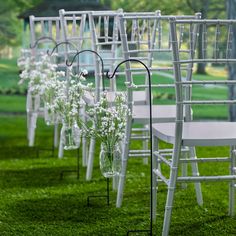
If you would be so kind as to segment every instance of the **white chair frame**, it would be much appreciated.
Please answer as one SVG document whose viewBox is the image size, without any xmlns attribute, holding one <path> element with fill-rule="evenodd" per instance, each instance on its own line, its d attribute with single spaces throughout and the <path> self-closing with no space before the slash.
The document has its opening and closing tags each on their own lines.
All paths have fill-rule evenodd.
<svg viewBox="0 0 236 236">
<path fill-rule="evenodd" d="M 104 45 L 109 45 L 111 48 L 111 57 L 107 58 L 103 58 L 105 67 L 109 68 L 109 71 L 112 72 L 117 64 L 121 62 L 124 58 L 123 54 L 122 56 L 116 55 L 116 50 L 120 47 L 122 43 L 119 36 L 119 28 L 118 15 L 122 14 L 122 10 L 120 8 L 118 11 L 108 12 L 91 12 L 89 15 L 92 38 L 93 50 L 94 50 L 102 55 L 102 51 L 101 47 Z M 134 104 L 142 105 L 147 104 L 147 96 L 145 91 L 133 91 L 133 96 Z M 119 92 L 116 87 L 116 79 L 110 80 L 110 86 L 108 89 L 107 94 L 110 99 L 113 100 L 115 96 L 115 93 Z M 87 180 L 90 180 L 92 177 L 92 173 L 94 154 L 95 153 L 91 152 L 90 151 L 88 160 L 87 176 Z M 126 16 L 148 16 L 146 15 L 153 16 L 157 13 L 153 12 L 139 12 L 137 13 L 123 13 Z M 108 26 L 109 20 L 111 18 L 114 20 L 112 34 L 110 35 L 108 34 L 109 30 Z M 106 22 L 107 22 L 104 26 L 104 35 L 101 35 L 100 29 L 101 27 L 101 22 L 102 18 Z M 132 25 L 132 38 L 135 37 L 136 32 L 135 29 L 135 25 Z M 139 131 L 146 132 L 146 129 L 141 129 L 133 128 L 133 131 Z M 119 71 L 115 75 L 125 75 L 124 72 Z M 95 140 L 91 140 L 94 147 L 95 145 Z M 148 145 L 146 141 L 144 141 L 144 147 Z M 99 39 L 103 39 L 105 42 L 99 42 Z M 97 25 L 95 25 L 95 21 L 98 17 Z M 140 35 L 140 38 L 144 39 L 143 35 Z M 145 33 L 143 29 L 141 33 Z M 133 138 L 137 139 L 137 135 Z M 145 39 L 146 42 L 149 39 Z M 90 150 L 91 151 L 95 149 L 94 148 Z"/>
<path fill-rule="evenodd" d="M 37 56 L 43 49 L 45 53 L 48 48 L 40 49 L 39 50 L 38 46 L 43 44 L 44 43 L 48 43 L 52 42 L 50 38 L 54 39 L 55 42 L 59 42 L 61 39 L 61 35 L 60 18 L 56 16 L 57 17 L 36 17 L 31 15 L 29 18 L 30 22 L 30 37 L 31 53 L 33 56 Z M 27 95 L 27 135 L 29 142 L 29 146 L 34 146 L 35 138 L 35 134 L 37 119 L 38 116 L 43 116 L 44 112 L 43 108 L 40 108 L 39 111 L 32 111 L 32 103 L 38 103 L 38 107 L 40 102 L 40 98 L 33 100 L 32 100 L 31 96 L 28 92 Z M 54 129 L 54 147 L 58 147 L 58 124 L 55 124 Z M 41 26 L 41 30 L 40 35 L 37 35 L 37 29 L 36 31 L 37 26 Z M 41 40 L 39 39 L 43 37 L 45 37 L 46 38 Z"/>
<path fill-rule="evenodd" d="M 132 128 L 132 124 L 137 123 L 145 125 L 148 125 L 149 121 L 149 105 L 133 105 L 133 98 L 129 91 L 130 89 L 134 91 L 133 80 L 133 74 L 144 73 L 142 68 L 131 68 L 131 63 L 126 63 L 126 79 L 128 86 L 128 103 L 133 117 L 127 117 L 127 122 L 124 146 L 122 156 L 122 167 L 119 179 L 116 206 L 121 208 L 122 202 L 127 168 L 127 164 L 129 157 L 150 157 L 150 151 L 148 148 L 141 150 L 130 150 L 130 141 L 132 138 L 131 132 Z M 149 48 L 141 50 L 139 51 L 148 53 L 147 57 L 136 58 L 137 59 L 146 60 L 147 65 L 151 72 L 160 71 L 173 71 L 173 67 L 167 68 L 156 67 L 153 63 L 153 52 L 171 52 L 171 46 L 169 42 L 168 48 L 163 48 L 161 44 L 161 21 L 168 21 L 170 16 L 162 16 L 159 10 L 157 11 L 155 16 L 140 15 L 142 16 L 134 15 L 120 15 L 119 21 L 120 25 L 120 33 L 122 42 L 124 59 L 126 60 L 135 58 L 131 56 L 134 51 L 129 49 L 129 43 L 127 39 L 127 34 L 125 26 L 126 19 L 130 19 L 135 21 L 142 20 L 153 20 L 153 27 L 148 38 L 150 38 L 149 44 Z M 176 112 L 176 105 L 152 105 L 153 115 L 153 123 L 172 122 L 175 120 Z M 199 183 L 195 183 L 197 198 L 200 206 L 202 203 L 201 187 Z M 194 16 L 179 16 L 178 19 L 196 19 L 200 18 L 200 14 L 198 13 Z M 173 83 L 169 85 L 158 84 L 156 85 L 152 85 L 153 89 L 155 87 L 159 88 L 164 87 L 174 87 Z M 148 90 L 147 79 L 146 80 L 146 84 L 134 86 L 137 88 L 142 88 Z M 146 140 L 150 139 L 148 135 L 143 135 L 136 138 L 137 139 Z M 192 169 L 193 173 L 197 173 L 197 164 L 193 164 Z M 195 150 L 190 148 L 191 156 L 195 156 Z M 143 42 L 137 37 L 136 43 L 139 45 Z M 191 116 L 191 111 L 186 112 L 186 117 Z M 186 175 L 186 167 L 184 167 L 183 175 Z M 189 68 L 185 68 L 189 74 Z M 156 35 L 158 29 L 158 38 Z M 157 48 L 155 48 L 155 43 L 157 44 Z M 186 151 L 184 147 L 182 150 Z M 139 50 L 135 50 L 137 53 Z M 148 91 L 147 95 L 148 98 Z"/>
<path fill-rule="evenodd" d="M 233 217 L 235 213 L 236 161 L 235 149 L 236 143 L 236 123 L 225 121 L 218 122 L 214 121 L 184 121 L 184 107 L 189 107 L 196 104 L 201 105 L 209 105 L 226 104 L 224 105 L 236 104 L 236 100 L 194 100 L 191 96 L 191 88 L 189 92 L 189 97 L 184 97 L 182 93 L 185 85 L 191 87 L 195 85 L 217 84 L 229 86 L 236 86 L 236 81 L 193 81 L 190 75 L 190 80 L 184 80 L 181 70 L 182 65 L 187 65 L 192 68 L 195 63 L 236 63 L 236 59 L 231 55 L 233 28 L 236 27 L 236 20 L 178 20 L 172 17 L 170 21 L 171 37 L 171 41 L 173 52 L 173 64 L 175 71 L 176 99 L 176 107 L 177 109 L 175 122 L 171 123 L 154 124 L 152 128 L 154 137 L 153 170 L 153 193 L 154 217 L 156 210 L 156 197 L 157 177 L 167 185 L 168 189 L 162 235 L 167 236 L 169 232 L 174 196 L 177 182 L 190 182 L 213 181 L 229 181 L 229 215 Z M 179 177 L 178 172 L 179 163 L 195 163 L 202 162 L 206 163 L 215 162 L 228 162 L 230 167 L 229 174 L 224 175 L 206 176 L 200 176 L 198 175 Z M 194 49 L 194 39 L 197 35 L 200 24 L 203 28 L 203 32 L 201 40 L 203 48 L 203 58 L 195 59 L 195 54 L 193 50 L 189 59 L 184 59 L 181 55 L 181 46 L 177 35 L 176 28 L 180 24 L 186 24 L 191 28 L 189 44 L 191 49 Z M 191 158 L 183 160 L 180 156 L 181 146 L 195 147 L 196 146 L 230 146 L 230 157 L 201 158 Z M 208 26 L 214 31 L 215 36 L 213 49 L 214 55 L 213 59 L 205 53 L 210 42 L 208 42 L 207 32 Z M 219 57 L 220 33 L 221 27 L 225 27 L 227 36 L 226 42 L 225 57 Z M 157 138 L 173 145 L 173 152 L 166 153 L 165 151 L 160 150 L 156 144 Z M 156 167 L 159 162 L 168 165 L 171 170 L 168 178 Z"/>
</svg>

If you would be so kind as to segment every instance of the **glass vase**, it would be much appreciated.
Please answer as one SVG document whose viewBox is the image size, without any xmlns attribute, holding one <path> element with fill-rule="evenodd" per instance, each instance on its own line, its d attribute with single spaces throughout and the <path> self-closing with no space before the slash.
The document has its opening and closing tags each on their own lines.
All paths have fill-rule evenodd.
<svg viewBox="0 0 236 236">
<path fill-rule="evenodd" d="M 50 125 L 54 125 L 55 123 L 55 116 L 54 112 L 50 111 L 48 107 L 46 106 L 45 105 L 44 112 L 44 118 L 45 122 L 48 126 Z"/>
<path fill-rule="evenodd" d="M 61 135 L 63 139 L 63 143 L 64 147 L 65 150 L 69 150 L 78 149 L 80 145 L 81 139 L 81 131 L 76 121 L 74 121 L 67 123 L 63 122 L 62 128 L 61 131 Z"/>
<path fill-rule="evenodd" d="M 119 145 L 117 144 L 113 146 L 115 147 L 108 148 L 106 145 L 102 144 L 101 146 L 101 150 L 99 158 L 100 162 L 100 168 L 102 175 L 106 178 L 110 178 L 120 174 L 121 168 L 121 150 Z"/>
</svg>

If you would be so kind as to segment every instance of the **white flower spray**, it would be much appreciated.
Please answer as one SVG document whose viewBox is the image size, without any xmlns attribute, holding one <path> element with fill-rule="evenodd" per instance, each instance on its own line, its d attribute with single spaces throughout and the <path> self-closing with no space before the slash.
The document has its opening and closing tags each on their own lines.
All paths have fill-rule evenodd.
<svg viewBox="0 0 236 236">
<path fill-rule="evenodd" d="M 109 101 L 106 91 L 101 96 L 100 101 L 93 106 L 95 107 L 88 109 L 88 113 L 94 125 L 87 125 L 80 121 L 86 136 L 98 138 L 101 142 L 105 146 L 107 150 L 111 152 L 114 148 L 116 144 L 123 140 L 124 136 L 127 116 L 131 114 L 126 103 L 126 95 L 123 93 L 117 93 L 113 102 Z"/>
</svg>

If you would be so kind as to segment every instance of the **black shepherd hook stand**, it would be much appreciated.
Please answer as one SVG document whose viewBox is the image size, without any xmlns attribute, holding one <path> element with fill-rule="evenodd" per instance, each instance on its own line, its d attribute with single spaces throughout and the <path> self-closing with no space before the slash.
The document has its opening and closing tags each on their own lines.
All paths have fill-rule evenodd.
<svg viewBox="0 0 236 236">
<path fill-rule="evenodd" d="M 62 170 L 60 173 L 60 180 L 62 180 L 64 175 L 64 173 L 71 173 L 71 172 L 73 173 L 77 173 L 77 179 L 81 178 L 80 177 L 80 164 L 79 157 L 80 159 L 79 150 L 81 149 L 77 148 L 77 164 L 76 169 L 70 170 Z"/>
<path fill-rule="evenodd" d="M 88 49 L 83 49 L 85 50 L 82 50 L 76 53 L 72 59 L 71 63 L 70 64 L 68 60 L 66 60 L 66 65 L 68 66 L 72 66 L 72 65 L 74 62 L 76 58 L 77 57 L 78 57 L 83 53 L 89 52 L 94 54 L 99 58 L 101 62 L 102 72 L 101 71 L 102 75 L 102 87 L 103 91 L 105 90 L 104 77 L 104 63 L 102 58 L 96 51 Z M 78 70 L 79 68 L 79 63 L 78 65 Z"/>
<path fill-rule="evenodd" d="M 109 75 L 107 71 L 106 77 L 109 79 L 112 79 L 115 75 L 119 67 L 123 64 L 129 62 L 136 62 L 142 64 L 145 68 L 147 72 L 148 76 L 149 95 L 149 117 L 150 135 L 150 151 L 151 155 L 150 174 L 150 228 L 147 230 L 129 230 L 127 233 L 128 236 L 131 233 L 143 233 L 147 232 L 148 234 L 152 236 L 153 234 L 152 226 L 153 224 L 153 218 L 152 214 L 153 208 L 153 198 L 152 194 L 153 182 L 153 177 L 152 173 L 153 165 L 152 154 L 153 150 L 152 143 L 152 107 L 151 82 L 151 78 L 150 71 L 146 65 L 141 61 L 136 59 L 128 59 L 119 63 L 115 69 L 112 75 Z"/>
<path fill-rule="evenodd" d="M 51 37 L 47 36 L 43 36 L 43 37 L 38 38 L 32 46 L 31 44 L 29 45 L 30 49 L 33 49 L 37 47 L 38 45 L 38 44 L 42 43 L 42 41 L 48 40 L 53 42 L 56 46 L 57 44 L 57 42 Z M 42 151 L 51 151 L 52 153 L 52 157 L 54 157 L 55 147 L 54 149 L 54 145 L 53 143 L 52 148 L 47 148 L 37 147 L 36 150 L 36 155 L 38 159 L 39 155 L 39 152 Z M 55 126 L 54 129 L 55 131 Z"/>
<path fill-rule="evenodd" d="M 56 43 L 55 47 L 51 50 L 51 53 L 49 49 L 48 48 L 47 53 L 49 56 L 53 56 L 51 55 L 56 51 L 58 54 L 58 47 L 62 45 L 69 45 L 73 47 L 76 51 L 78 54 L 78 50 L 76 46 L 72 43 L 68 41 L 62 41 L 64 42 Z"/>
<path fill-rule="evenodd" d="M 79 147 L 77 150 L 77 163 L 76 170 L 62 170 L 60 173 L 60 178 L 62 181 L 64 174 L 65 173 L 72 172 L 76 172 L 77 174 L 77 179 L 79 179 L 80 175 L 80 166 L 79 157 L 80 159 L 79 152 Z M 73 47 L 76 51 L 77 53 L 78 51 L 78 50 L 76 46 L 70 42 L 66 41 L 62 41 L 64 42 L 57 43 L 54 48 L 53 48 L 50 53 L 50 51 L 48 48 L 47 53 L 50 56 L 52 56 L 54 52 L 57 52 L 58 54 L 58 50 L 59 46 L 64 45 L 69 45 Z"/>
<path fill-rule="evenodd" d="M 77 150 L 77 165 L 76 170 L 62 170 L 60 173 L 60 178 L 62 181 L 64 174 L 65 173 L 72 172 L 76 172 L 77 174 L 77 179 L 79 179 L 80 175 L 80 170 L 79 153 L 79 147 Z M 58 50 L 59 46 L 64 45 L 69 45 L 73 47 L 76 51 L 77 53 L 78 51 L 78 50 L 76 46 L 70 42 L 66 41 L 62 41 L 64 42 L 57 43 L 54 48 L 53 48 L 50 53 L 50 51 L 48 48 L 47 53 L 50 56 L 52 56 L 54 52 L 58 53 Z"/>
<path fill-rule="evenodd" d="M 82 50 L 76 53 L 71 62 L 69 63 L 68 59 L 66 62 L 67 67 L 68 66 L 72 66 L 77 56 L 78 58 L 82 53 L 86 53 L 89 52 L 94 54 L 99 58 L 101 63 L 101 67 L 102 71 L 101 70 L 102 76 L 102 87 L 103 91 L 105 90 L 104 77 L 104 63 L 102 57 L 95 51 L 88 49 L 84 49 L 86 50 Z M 96 195 L 88 196 L 87 199 L 87 206 L 90 206 L 90 199 L 93 198 L 106 198 L 108 207 L 110 203 L 110 199 L 109 182 L 109 178 L 106 178 L 106 184 L 107 182 L 106 191 L 106 195 Z M 79 68 L 79 63 L 78 65 L 78 70 Z"/>
</svg>

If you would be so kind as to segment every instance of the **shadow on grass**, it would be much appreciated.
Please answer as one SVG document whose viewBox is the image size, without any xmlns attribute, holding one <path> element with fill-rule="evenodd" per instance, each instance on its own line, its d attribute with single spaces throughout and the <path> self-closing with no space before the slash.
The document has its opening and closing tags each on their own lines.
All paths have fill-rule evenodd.
<svg viewBox="0 0 236 236">
<path fill-rule="evenodd" d="M 47 228 L 52 224 L 58 225 L 58 228 L 72 226 L 77 228 L 77 235 L 126 235 L 127 229 L 142 228 L 147 228 L 149 223 L 148 216 L 146 217 L 140 214 L 139 209 L 135 208 L 128 211 L 126 208 L 118 209 L 113 206 L 108 207 L 101 204 L 100 207 L 96 206 L 96 208 L 92 207 L 87 207 L 86 202 L 86 196 L 83 192 L 82 194 L 62 194 L 59 196 L 51 196 L 44 198 L 18 201 L 8 207 L 7 211 L 16 222 L 24 222 L 24 224 L 34 224 L 35 226 Z"/>
<path fill-rule="evenodd" d="M 96 206 L 96 214 L 94 214 L 94 207 L 87 207 L 86 202 L 86 196 L 83 192 L 83 194 L 74 195 L 66 194 L 62 194 L 57 197 L 50 197 L 46 198 L 25 200 L 19 201 L 12 205 L 10 209 L 12 215 L 17 218 L 23 218 L 28 221 L 34 221 L 47 223 L 52 222 L 58 221 L 71 222 L 79 222 L 94 223 L 97 221 L 108 220 L 110 216 L 109 217 L 109 212 L 113 211 L 111 208 L 107 207 L 102 204 L 100 208 L 98 208 L 98 203 L 94 202 Z"/>
<path fill-rule="evenodd" d="M 18 146 L 10 147 L 4 146 L 0 146 L 0 160 L 18 159 L 29 159 L 36 158 L 37 156 L 37 151 L 36 147 Z"/>
<path fill-rule="evenodd" d="M 59 166 L 61 167 L 57 167 L 49 168 L 48 167 L 42 168 L 35 168 L 24 170 L 0 170 L 0 177 L 1 181 L 0 184 L 1 188 L 6 188 L 6 189 L 18 187 L 16 188 L 39 188 L 55 186 L 61 185 L 68 184 L 67 182 L 68 176 L 64 177 L 64 179 L 60 181 L 60 174 L 62 170 L 75 169 L 77 168 L 75 166 L 69 167 L 71 166 Z M 76 178 L 76 172 L 73 177 L 74 181 L 76 182 L 80 181 L 84 181 L 84 179 L 78 180 Z M 70 181 L 72 181 L 72 177 L 71 176 Z M 42 163 L 39 164 L 42 165 Z"/>
<path fill-rule="evenodd" d="M 44 198 L 18 201 L 8 207 L 8 211 L 14 219 L 18 222 L 22 221 L 26 224 L 31 223 L 38 225 L 45 225 L 45 227 L 53 223 L 58 225 L 77 224 L 78 228 L 78 233 L 85 232 L 89 235 L 125 235 L 125 232 L 129 229 L 148 229 L 149 218 L 148 217 L 148 211 L 144 211 L 140 207 L 127 208 L 124 206 L 120 209 L 115 208 L 114 206 L 108 207 L 96 201 L 96 208 L 86 206 L 86 193 L 77 194 L 62 194 L 59 196 L 51 196 Z M 189 206 L 187 211 L 184 204 L 184 206 L 186 213 L 173 217 L 171 226 L 170 235 L 180 236 L 195 235 L 236 235 L 234 234 L 236 228 L 233 223 L 233 219 L 217 211 L 211 214 L 208 214 L 201 210 L 199 210 L 195 216 L 189 217 L 189 215 L 194 210 L 194 206 L 190 207 Z M 163 218 L 159 216 L 157 224 L 154 228 L 155 235 L 160 235 L 162 225 L 159 223 Z M 216 227 L 220 224 L 229 224 L 219 230 L 219 232 Z M 163 210 L 159 214 L 163 215 Z M 87 234 L 78 234 L 82 236 Z"/>
<path fill-rule="evenodd" d="M 235 235 L 235 233 L 236 227 L 232 227 L 227 227 L 227 222 L 230 224 L 228 225 L 232 224 L 232 220 L 229 216 L 225 215 L 216 215 L 220 213 L 218 211 L 216 214 L 212 215 L 205 215 L 205 217 L 195 218 L 186 218 L 185 223 L 175 222 L 171 225 L 170 231 L 170 235 L 179 235 L 183 236 L 196 235 L 223 235 L 227 236 L 231 235 Z M 226 227 L 219 230 L 217 230 L 217 224 L 218 226 L 221 222 L 223 223 L 224 221 Z"/>
</svg>

